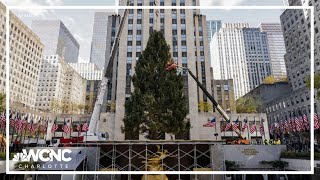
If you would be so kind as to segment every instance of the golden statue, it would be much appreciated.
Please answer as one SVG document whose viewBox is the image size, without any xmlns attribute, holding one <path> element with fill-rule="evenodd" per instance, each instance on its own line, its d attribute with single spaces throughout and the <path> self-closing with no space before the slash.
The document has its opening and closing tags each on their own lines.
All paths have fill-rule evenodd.
<svg viewBox="0 0 320 180">
<path fill-rule="evenodd" d="M 163 171 L 162 163 L 163 159 L 164 159 L 169 156 L 167 150 L 162 150 L 160 149 L 160 145 L 157 145 L 157 149 L 158 149 L 155 155 L 153 155 L 147 154 L 147 159 L 146 161 L 142 161 L 142 163 L 144 163 L 147 171 Z M 168 179 L 165 174 L 162 174 L 158 175 L 143 175 L 142 180 L 168 180 Z"/>
</svg>

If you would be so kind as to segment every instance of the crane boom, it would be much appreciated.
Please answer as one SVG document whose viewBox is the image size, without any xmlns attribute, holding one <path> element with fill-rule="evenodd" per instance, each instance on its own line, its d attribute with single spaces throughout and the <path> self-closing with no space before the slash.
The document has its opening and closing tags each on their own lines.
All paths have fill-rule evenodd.
<svg viewBox="0 0 320 180">
<path fill-rule="evenodd" d="M 89 134 L 98 133 L 97 130 L 100 115 L 103 103 L 104 103 L 104 101 L 108 87 L 107 88 L 108 84 L 109 81 L 107 77 L 107 66 L 104 70 L 102 79 L 100 85 L 98 93 L 97 98 L 90 121 L 89 128 L 88 132 Z M 109 58 L 109 64 L 114 61 L 114 59 L 118 50 L 119 44 L 119 42 L 121 35 L 125 22 L 128 13 L 128 9 L 125 9 L 119 25 L 119 28 L 115 39 L 113 44 L 111 52 Z M 130 0 L 127 1 L 127 6 L 129 5 L 130 1 Z"/>
<path fill-rule="evenodd" d="M 234 124 L 231 120 L 230 122 L 230 117 L 228 115 L 221 107 L 212 96 L 206 89 L 199 81 L 192 72 L 189 68 L 183 67 L 182 68 L 184 69 L 188 71 L 188 72 L 191 76 L 196 82 L 197 84 L 202 90 L 210 100 L 213 104 L 214 106 L 222 116 L 227 122 L 232 124 L 232 127 Z M 238 129 L 235 131 L 240 138 L 245 139 L 245 138 L 241 133 L 239 129 Z"/>
</svg>

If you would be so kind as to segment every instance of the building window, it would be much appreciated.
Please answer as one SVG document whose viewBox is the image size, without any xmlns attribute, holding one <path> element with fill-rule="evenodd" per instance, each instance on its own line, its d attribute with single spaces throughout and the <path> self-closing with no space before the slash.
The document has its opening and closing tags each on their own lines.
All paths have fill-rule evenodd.
<svg viewBox="0 0 320 180">
<path fill-rule="evenodd" d="M 172 19 L 172 24 L 177 24 L 177 19 Z"/>
</svg>

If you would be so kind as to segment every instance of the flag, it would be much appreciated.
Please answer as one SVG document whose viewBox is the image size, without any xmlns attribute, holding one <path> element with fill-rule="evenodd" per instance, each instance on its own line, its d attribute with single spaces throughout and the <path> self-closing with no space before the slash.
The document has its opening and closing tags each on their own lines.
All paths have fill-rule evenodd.
<svg viewBox="0 0 320 180">
<path fill-rule="evenodd" d="M 79 133 L 81 130 L 81 125 L 78 121 L 76 129 Z"/>
<path fill-rule="evenodd" d="M 45 122 L 45 124 L 40 127 L 42 127 L 41 130 L 44 134 L 45 133 L 47 132 L 48 123 L 48 119 L 46 119 Z"/>
<path fill-rule="evenodd" d="M 86 121 L 82 126 L 82 131 L 83 131 L 87 132 L 89 128 L 88 123 Z"/>
<path fill-rule="evenodd" d="M 271 124 L 269 124 L 269 132 L 272 136 L 273 134 L 273 125 Z"/>
<path fill-rule="evenodd" d="M 291 117 L 291 128 L 294 133 L 296 130 L 296 126 L 294 117 Z"/>
<path fill-rule="evenodd" d="M 16 123 L 15 119 L 11 118 L 10 119 L 10 125 L 13 127 L 15 127 L 15 123 Z"/>
<path fill-rule="evenodd" d="M 246 119 L 243 121 L 245 122 L 242 128 L 242 132 L 246 130 L 248 128 L 248 124 Z"/>
<path fill-rule="evenodd" d="M 31 121 L 28 125 L 28 129 L 31 133 L 35 133 L 35 127 L 32 119 Z"/>
<path fill-rule="evenodd" d="M 286 132 L 285 125 L 281 120 L 281 129 L 284 134 Z"/>
<path fill-rule="evenodd" d="M 285 119 L 285 126 L 286 132 L 289 132 L 290 131 L 288 123 L 288 121 L 289 120 Z"/>
<path fill-rule="evenodd" d="M 281 132 L 280 128 L 281 130 L 280 124 L 276 122 L 275 124 L 274 122 L 275 132 L 276 134 L 280 136 Z"/>
<path fill-rule="evenodd" d="M 309 131 L 309 125 L 308 120 L 306 114 L 303 114 L 303 122 L 305 123 L 303 123 L 307 131 L 308 129 Z"/>
<path fill-rule="evenodd" d="M 256 124 L 254 120 L 253 124 L 250 129 L 250 134 L 253 134 L 256 130 Z"/>
<path fill-rule="evenodd" d="M 301 130 L 301 122 L 297 116 L 296 115 L 295 120 L 296 131 L 300 132 Z"/>
<path fill-rule="evenodd" d="M 230 121 L 228 124 L 226 124 L 224 131 L 228 131 L 231 127 L 232 126 Z"/>
<path fill-rule="evenodd" d="M 16 117 L 15 129 L 18 131 L 21 131 L 23 128 L 23 123 L 20 115 L 18 114 Z"/>
<path fill-rule="evenodd" d="M 0 118 L 0 127 L 2 127 L 0 128 L 5 127 L 6 123 L 6 117 L 3 113 Z"/>
<path fill-rule="evenodd" d="M 263 136 L 265 136 L 264 125 L 263 127 L 263 122 L 260 122 L 260 134 Z"/>
<path fill-rule="evenodd" d="M 239 126 L 239 122 L 238 117 L 233 125 L 232 124 L 233 131 L 237 132 Z"/>
<path fill-rule="evenodd" d="M 314 129 L 319 129 L 320 127 L 318 116 L 315 112 L 314 117 Z"/>
<path fill-rule="evenodd" d="M 211 118 L 209 118 L 207 123 L 202 126 L 205 127 L 214 127 L 215 125 L 215 118 L 209 119 Z"/>
<path fill-rule="evenodd" d="M 62 129 L 66 135 L 67 134 L 70 132 L 71 132 L 71 130 L 65 119 L 64 120 L 64 124 L 62 128 Z"/>
<path fill-rule="evenodd" d="M 57 116 L 56 118 L 53 125 L 52 124 L 51 133 L 55 133 L 59 126 L 58 127 L 57 120 Z"/>
<path fill-rule="evenodd" d="M 29 120 L 28 115 L 24 116 L 24 117 L 22 121 L 22 129 L 25 129 L 27 127 L 28 123 L 28 118 Z"/>
</svg>

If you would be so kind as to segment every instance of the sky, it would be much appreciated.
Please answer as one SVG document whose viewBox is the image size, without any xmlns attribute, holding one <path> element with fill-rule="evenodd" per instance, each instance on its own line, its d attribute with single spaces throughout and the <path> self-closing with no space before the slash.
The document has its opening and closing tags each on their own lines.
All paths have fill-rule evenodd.
<svg viewBox="0 0 320 180">
<path fill-rule="evenodd" d="M 63 22 L 80 44 L 79 62 L 89 62 L 90 58 L 91 43 L 94 14 L 95 11 L 102 11 L 114 13 L 114 9 L 106 10 L 57 10 L 52 9 L 48 10 L 12 10 L 27 26 L 31 27 L 32 20 L 47 19 L 59 19 Z M 207 16 L 207 20 L 215 19 L 216 20 L 222 20 L 223 23 L 239 22 L 248 23 L 253 27 L 257 27 L 262 22 L 273 22 L 280 23 L 280 15 L 284 10 L 202 10 L 201 13 Z M 5 5 L 14 6 L 92 6 L 111 6 L 115 5 L 115 0 L 41 0 L 1 0 Z M 266 5 L 273 6 L 283 6 L 283 0 L 200 0 L 200 6 L 262 6 Z"/>
</svg>

